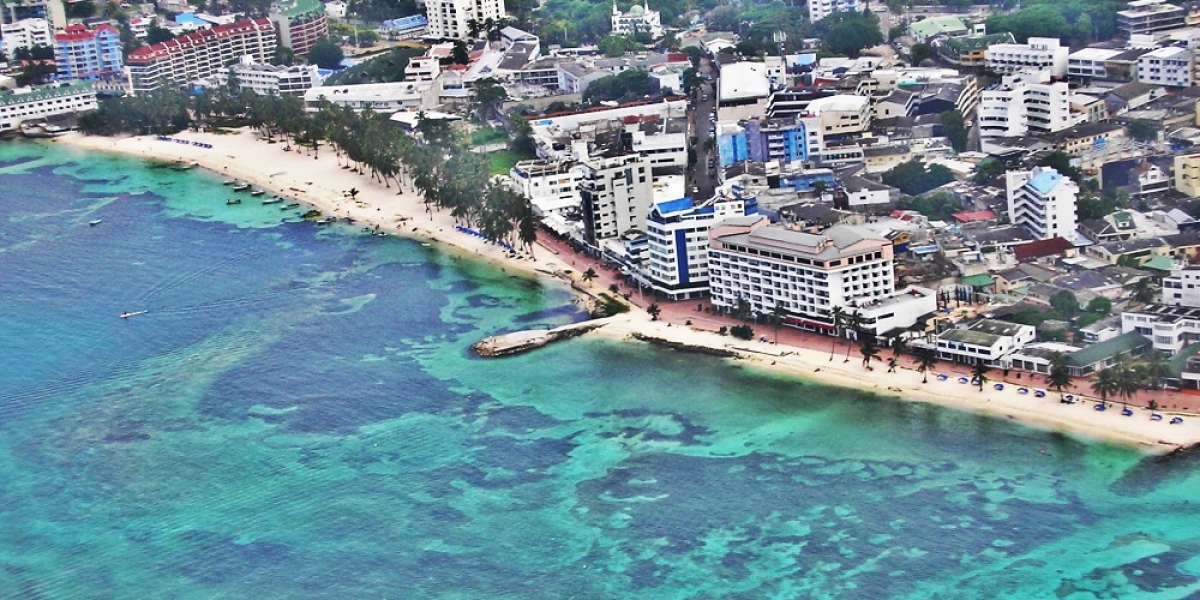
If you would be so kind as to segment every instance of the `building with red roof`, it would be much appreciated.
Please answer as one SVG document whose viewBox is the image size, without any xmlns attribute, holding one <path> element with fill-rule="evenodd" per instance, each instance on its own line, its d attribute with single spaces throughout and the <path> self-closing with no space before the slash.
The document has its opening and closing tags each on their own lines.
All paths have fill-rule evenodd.
<svg viewBox="0 0 1200 600">
<path fill-rule="evenodd" d="M 1018 262 L 1026 262 L 1034 260 L 1038 258 L 1061 255 L 1066 252 L 1075 248 L 1075 246 L 1072 242 L 1060 237 L 1056 237 L 1048 239 L 1035 241 L 1028 243 L 1015 246 L 1012 249 Z"/>
<path fill-rule="evenodd" d="M 256 62 L 267 63 L 272 59 L 279 42 L 273 22 L 266 18 L 257 18 L 197 31 L 154 45 L 140 48 L 131 53 L 126 61 L 129 71 L 131 88 L 134 93 L 151 91 L 166 86 L 183 86 L 199 79 L 210 77 L 223 67 L 239 60 L 244 56 L 251 56 Z"/>
</svg>

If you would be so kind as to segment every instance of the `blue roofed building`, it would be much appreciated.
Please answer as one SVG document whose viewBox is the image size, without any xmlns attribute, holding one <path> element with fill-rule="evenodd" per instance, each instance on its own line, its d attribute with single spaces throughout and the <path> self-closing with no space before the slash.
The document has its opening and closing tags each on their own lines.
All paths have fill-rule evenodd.
<svg viewBox="0 0 1200 600">
<path fill-rule="evenodd" d="M 648 258 L 642 265 L 637 275 L 640 282 L 672 300 L 681 300 L 704 297 L 708 292 L 708 238 L 710 229 L 717 223 L 729 219 L 754 215 L 759 211 L 754 197 L 743 197 L 740 187 L 728 186 L 712 199 L 698 204 L 689 196 L 652 205 L 646 220 L 646 230 L 649 247 Z"/>
<path fill-rule="evenodd" d="M 1006 174 L 1006 181 L 1009 217 L 1012 223 L 1024 226 L 1038 240 L 1058 238 L 1074 241 L 1077 237 L 1076 202 L 1079 188 L 1072 180 L 1049 167 L 1037 167 L 1029 171 L 1011 171 Z"/>
<path fill-rule="evenodd" d="M 422 38 L 426 33 L 428 25 L 428 21 L 425 15 L 415 15 L 406 17 L 387 20 L 383 21 L 380 27 L 380 31 L 387 39 L 395 41 Z"/>
</svg>

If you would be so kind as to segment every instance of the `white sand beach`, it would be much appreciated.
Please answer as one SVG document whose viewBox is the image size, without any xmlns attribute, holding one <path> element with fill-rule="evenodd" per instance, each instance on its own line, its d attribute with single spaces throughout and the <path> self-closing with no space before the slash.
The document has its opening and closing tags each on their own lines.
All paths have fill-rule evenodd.
<svg viewBox="0 0 1200 600">
<path fill-rule="evenodd" d="M 419 195 L 409 188 L 400 193 L 369 177 L 340 167 L 333 151 L 323 147 L 317 159 L 303 151 L 285 151 L 283 143 L 269 144 L 249 130 L 226 134 L 183 132 L 171 138 L 210 144 L 211 148 L 159 140 L 152 136 L 112 138 L 68 134 L 55 141 L 83 149 L 107 151 L 159 160 L 193 162 L 226 178 L 236 179 L 307 204 L 330 216 L 355 218 L 359 225 L 375 226 L 391 233 L 452 246 L 513 269 L 544 277 L 587 268 L 577 257 L 566 257 L 542 245 L 518 258 L 509 258 L 503 248 L 457 230 L 454 221 L 446 211 L 428 212 Z M 1151 421 L 1149 410 L 1135 409 L 1133 416 L 1122 416 L 1118 402 L 1104 412 L 1095 410 L 1091 400 L 1072 405 L 1059 403 L 1057 393 L 1040 399 L 1017 393 L 1015 384 L 996 391 L 990 383 L 982 389 L 957 383 L 957 376 L 941 382 L 931 374 L 928 383 L 921 384 L 922 375 L 912 369 L 907 359 L 895 373 L 888 373 L 882 361 L 869 372 L 856 354 L 847 362 L 840 356 L 830 361 L 830 354 L 808 348 L 738 340 L 680 325 L 651 320 L 644 312 L 634 310 L 599 330 L 598 334 L 621 340 L 635 332 L 684 344 L 736 351 L 745 364 L 831 385 L 861 389 L 910 401 L 921 401 L 1013 419 L 1037 427 L 1135 447 L 1147 453 L 1160 454 L 1200 442 L 1200 417 L 1185 416 L 1184 424 L 1170 425 L 1171 412 L 1160 411 L 1163 421 Z M 346 195 L 351 188 L 359 190 L 355 200 Z M 1091 392 L 1086 383 L 1079 382 L 1081 392 Z"/>
</svg>

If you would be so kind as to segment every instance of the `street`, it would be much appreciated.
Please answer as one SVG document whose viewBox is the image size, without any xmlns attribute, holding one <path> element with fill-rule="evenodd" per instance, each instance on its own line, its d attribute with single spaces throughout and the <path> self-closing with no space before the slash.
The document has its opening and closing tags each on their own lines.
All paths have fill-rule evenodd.
<svg viewBox="0 0 1200 600">
<path fill-rule="evenodd" d="M 697 140 L 694 149 L 697 160 L 689 175 L 688 193 L 697 201 L 709 199 L 716 189 L 716 170 L 709 167 L 710 163 L 716 165 L 718 159 L 715 142 L 710 146 L 706 141 L 711 139 L 717 102 L 716 93 L 716 71 L 707 60 L 703 60 L 699 72 L 701 77 L 712 77 L 713 81 L 705 81 L 693 94 L 691 101 L 690 122 L 691 136 Z"/>
</svg>

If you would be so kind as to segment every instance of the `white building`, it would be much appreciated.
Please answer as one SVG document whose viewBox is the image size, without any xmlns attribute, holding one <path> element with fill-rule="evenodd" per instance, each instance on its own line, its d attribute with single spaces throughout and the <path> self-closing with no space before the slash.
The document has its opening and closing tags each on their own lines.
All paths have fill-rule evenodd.
<svg viewBox="0 0 1200 600">
<path fill-rule="evenodd" d="M 348 3 L 341 0 L 332 0 L 324 4 L 327 17 L 337 20 L 342 20 L 346 19 L 348 7 Z"/>
<path fill-rule="evenodd" d="M 984 319 L 971 324 L 968 328 L 946 330 L 937 336 L 936 347 L 939 359 L 968 364 L 982 363 L 989 366 L 1000 368 L 1010 368 L 1012 355 L 1034 341 L 1036 337 L 1035 326 Z"/>
<path fill-rule="evenodd" d="M 1047 134 L 1066 129 L 1084 120 L 1085 116 L 1072 114 L 1070 106 L 1072 95 L 1067 82 L 1052 82 L 1045 72 L 1006 75 L 1002 82 L 981 92 L 981 99 L 977 114 L 981 137 L 1012 137 Z"/>
<path fill-rule="evenodd" d="M 246 56 L 241 62 L 230 67 L 221 68 L 211 79 L 213 85 L 223 87 L 228 85 L 231 71 L 239 89 L 248 90 L 260 95 L 301 96 L 309 89 L 321 86 L 324 78 L 320 75 L 316 65 L 303 65 L 283 66 L 255 63 Z"/>
<path fill-rule="evenodd" d="M 1117 11 L 1117 24 L 1120 35 L 1127 39 L 1135 35 L 1145 34 L 1181 28 L 1185 25 L 1188 9 L 1168 3 L 1164 0 L 1131 0 L 1128 4 L 1128 10 Z"/>
<path fill-rule="evenodd" d="M 1145 306 L 1140 312 L 1122 312 L 1122 333 L 1134 332 L 1150 338 L 1154 349 L 1167 355 L 1174 355 L 1186 347 L 1200 340 L 1200 309 L 1184 306 L 1156 305 Z"/>
<path fill-rule="evenodd" d="M 581 178 L 579 184 L 585 239 L 590 244 L 598 246 L 601 241 L 616 238 L 633 229 L 641 229 L 644 225 L 649 208 L 653 201 L 653 181 L 647 161 L 640 154 L 623 154 L 625 155 L 588 157 L 581 162 Z"/>
<path fill-rule="evenodd" d="M 516 190 L 529 198 L 537 211 L 543 215 L 564 210 L 572 207 L 577 208 L 581 205 L 579 185 L 583 175 L 582 168 L 567 162 L 534 160 L 525 160 L 517 163 L 510 171 L 510 177 Z"/>
<path fill-rule="evenodd" d="M 993 44 L 985 50 L 985 64 L 988 69 L 999 74 L 1010 74 L 1030 69 L 1047 71 L 1053 76 L 1059 77 L 1067 74 L 1069 48 L 1062 45 L 1057 38 L 1045 38 L 1031 37 L 1026 44 Z"/>
<path fill-rule="evenodd" d="M 504 17 L 505 11 L 503 0 L 426 0 L 425 4 L 428 22 L 428 33 L 431 37 L 464 40 L 469 38 L 469 22 L 473 20 L 481 24 L 490 19 L 494 22 Z"/>
<path fill-rule="evenodd" d="M 1067 73 L 1068 77 L 1087 78 L 1107 78 L 1106 62 L 1125 53 L 1128 50 L 1122 49 L 1084 48 L 1068 55 Z"/>
<path fill-rule="evenodd" d="M 822 19 L 835 12 L 846 12 L 851 11 L 862 12 L 864 9 L 862 0 L 808 0 L 809 20 L 814 23 Z"/>
<path fill-rule="evenodd" d="M 307 112 L 318 112 L 324 102 L 345 106 L 357 111 L 361 111 L 369 107 L 377 113 L 389 113 L 410 108 L 423 108 L 429 92 L 433 86 L 433 82 L 412 82 L 403 81 L 388 83 L 328 86 L 313 87 L 303 93 Z"/>
<path fill-rule="evenodd" d="M 811 233 L 770 225 L 766 217 L 746 217 L 718 223 L 709 234 L 709 272 L 711 301 L 716 306 L 730 310 L 745 301 L 754 312 L 771 315 L 779 306 L 785 312 L 787 324 L 806 330 L 835 333 L 834 311 L 837 307 L 847 314 L 857 311 L 862 318 L 862 328 L 877 335 L 908 328 L 937 309 L 936 293 L 925 288 L 909 288 L 897 294 L 894 286 L 893 247 L 889 240 L 863 227 L 836 225 L 820 233 Z"/>
<path fill-rule="evenodd" d="M 23 19 L 17 22 L 0 25 L 0 36 L 3 40 L 3 51 L 11 58 L 15 51 L 22 48 L 31 48 L 38 46 L 54 47 L 54 43 L 48 20 L 39 18 Z"/>
<path fill-rule="evenodd" d="M 757 202 L 752 198 L 747 200 L 737 195 L 715 197 L 698 205 L 688 198 L 656 203 L 649 212 L 645 229 L 648 239 L 648 258 L 637 277 L 645 284 L 674 301 L 702 297 L 708 293 L 708 263 L 709 231 L 716 223 L 757 213 Z"/>
<path fill-rule="evenodd" d="M 84 112 L 96 109 L 98 105 L 94 89 L 90 82 L 82 81 L 43 86 L 19 88 L 0 94 L 0 132 L 15 130 L 25 121 L 38 121 L 52 116 Z"/>
<path fill-rule="evenodd" d="M 1174 87 L 1187 87 L 1192 85 L 1194 80 L 1193 53 L 1185 47 L 1170 46 L 1150 51 L 1138 58 L 1137 69 L 1137 80 L 1141 83 Z"/>
<path fill-rule="evenodd" d="M 647 0 L 643 0 L 645 5 L 634 4 L 627 13 L 618 10 L 615 1 L 613 3 L 611 20 L 612 35 L 633 36 L 639 33 L 648 33 L 653 40 L 662 37 L 664 33 L 659 12 L 649 9 Z"/>
<path fill-rule="evenodd" d="M 1036 167 L 1030 171 L 1011 171 L 1006 174 L 1006 181 L 1009 217 L 1012 223 L 1025 226 L 1038 239 L 1044 240 L 1059 237 L 1071 241 L 1075 241 L 1077 225 L 1076 201 L 1079 188 L 1073 181 L 1049 167 Z"/>
<path fill-rule="evenodd" d="M 821 126 L 821 135 L 825 138 L 857 134 L 867 131 L 870 127 L 873 113 L 870 98 L 863 96 L 841 94 L 812 100 L 808 106 L 808 112 L 812 115 L 820 118 Z"/>
<path fill-rule="evenodd" d="M 1200 308 L 1200 267 L 1191 265 L 1173 269 L 1171 275 L 1163 279 L 1162 286 L 1162 304 L 1194 308 Z"/>
</svg>

